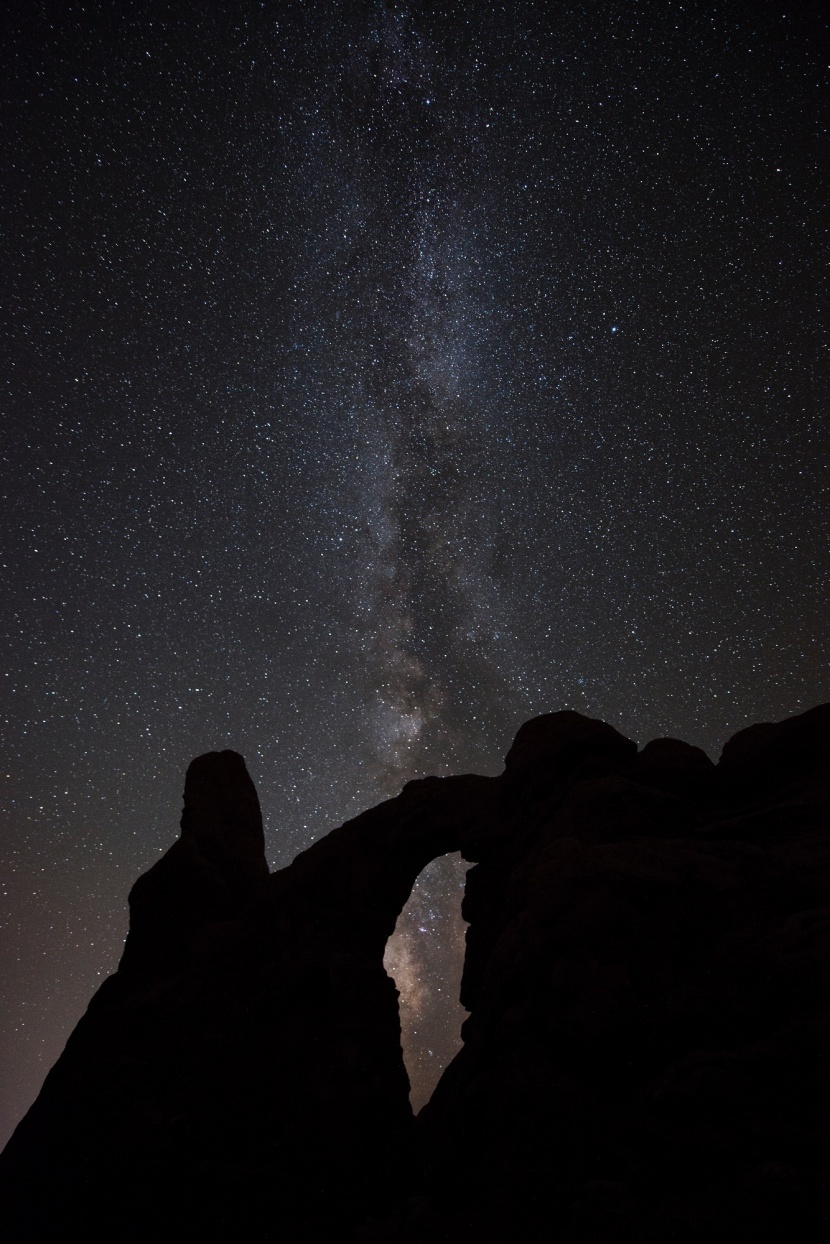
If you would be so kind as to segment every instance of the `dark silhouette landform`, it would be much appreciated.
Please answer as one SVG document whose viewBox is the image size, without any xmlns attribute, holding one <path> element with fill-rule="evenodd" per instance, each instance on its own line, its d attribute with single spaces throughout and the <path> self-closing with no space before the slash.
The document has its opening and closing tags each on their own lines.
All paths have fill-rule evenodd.
<svg viewBox="0 0 830 1244">
<path fill-rule="evenodd" d="M 129 933 L 119 970 L 102 985 L 0 1160 L 0 1237 L 6 1241 L 287 1241 L 525 1242 L 812 1241 L 830 1237 L 830 704 L 780 722 L 752 726 L 730 739 L 717 766 L 700 749 L 670 738 L 641 749 L 608 725 L 567 711 L 539 717 L 521 727 L 500 777 L 427 778 L 332 832 L 275 874 L 267 873 L 258 798 L 241 757 L 229 751 L 201 756 L 188 768 L 180 838 L 131 891 Z M 461 998 L 469 1012 L 461 1049 L 416 1120 L 402 1057 L 396 988 L 382 966 L 385 944 L 420 870 L 440 854 L 458 850 L 471 862 L 462 912 L 469 923 Z"/>
</svg>

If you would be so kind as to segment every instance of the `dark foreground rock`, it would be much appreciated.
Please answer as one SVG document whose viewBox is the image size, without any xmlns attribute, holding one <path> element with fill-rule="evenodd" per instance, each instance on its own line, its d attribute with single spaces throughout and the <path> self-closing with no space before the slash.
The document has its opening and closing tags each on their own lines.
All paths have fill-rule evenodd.
<svg viewBox="0 0 830 1244">
<path fill-rule="evenodd" d="M 0 1160 L 0 1238 L 9 1241 L 108 1240 L 496 1242 L 549 1240 L 617 1244 L 629 1241 L 825 1240 L 830 1224 L 830 705 L 777 724 L 750 727 L 728 743 L 719 764 L 679 740 L 657 740 L 641 751 L 609 726 L 567 712 L 527 722 L 515 739 L 502 777 L 427 778 L 327 836 L 282 871 L 267 875 L 257 798 L 241 758 L 231 751 L 198 758 L 188 770 L 181 839 L 132 889 L 130 934 L 119 971 L 103 985 Z M 463 912 L 470 923 L 461 999 L 469 1010 L 462 1049 L 415 1121 L 400 1046 L 396 990 L 381 965 L 385 944 L 418 873 L 432 858 L 458 849 L 471 861 Z"/>
</svg>

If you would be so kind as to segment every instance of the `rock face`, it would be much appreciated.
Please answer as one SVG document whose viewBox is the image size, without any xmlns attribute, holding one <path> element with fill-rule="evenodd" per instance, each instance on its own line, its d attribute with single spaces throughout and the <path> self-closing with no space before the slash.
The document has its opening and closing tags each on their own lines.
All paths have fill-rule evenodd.
<svg viewBox="0 0 830 1244">
<path fill-rule="evenodd" d="M 231 751 L 198 758 L 187 772 L 181 839 L 132 889 L 130 933 L 119 970 L 101 988 L 0 1160 L 0 1234 L 4 1240 L 243 1241 L 561 1241 L 619 1244 L 630 1241 L 825 1240 L 830 1216 L 830 705 L 774 725 L 753 726 L 730 740 L 717 767 L 698 749 L 668 738 L 641 750 L 610 727 L 574 713 L 550 713 L 521 727 L 501 777 L 427 778 L 328 835 L 278 873 L 267 874 L 257 798 L 241 758 Z M 394 986 L 381 966 L 385 944 L 418 873 L 434 857 L 456 849 L 471 861 L 463 910 L 469 926 L 461 997 L 468 1010 L 463 1047 L 416 1121 L 410 1113 Z"/>
</svg>

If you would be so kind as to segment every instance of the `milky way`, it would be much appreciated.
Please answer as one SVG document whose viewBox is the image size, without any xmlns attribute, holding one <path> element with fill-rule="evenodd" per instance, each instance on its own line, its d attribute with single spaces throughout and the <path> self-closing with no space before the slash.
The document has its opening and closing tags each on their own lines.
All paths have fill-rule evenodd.
<svg viewBox="0 0 830 1244">
<path fill-rule="evenodd" d="M 2 843 L 3 1137 L 26 1107 L 98 982 L 118 964 L 130 884 L 175 839 L 184 767 L 195 754 L 228 745 L 244 753 L 262 798 L 271 866 L 281 867 L 326 831 L 425 773 L 498 772 L 516 727 L 534 713 L 568 707 L 608 720 L 636 740 L 678 734 L 716 754 L 726 737 L 750 721 L 779 718 L 828 698 L 828 452 L 826 322 L 827 19 L 817 10 L 647 2 L 546 6 L 242 3 L 224 12 L 149 0 L 22 7 L 4 19 L 5 136 L 9 170 L 0 205 L 6 248 L 4 435 L 5 816 Z M 419 882 L 386 955 L 400 988 L 403 1037 L 417 1107 L 458 1044 L 462 863 L 438 860 Z"/>
</svg>

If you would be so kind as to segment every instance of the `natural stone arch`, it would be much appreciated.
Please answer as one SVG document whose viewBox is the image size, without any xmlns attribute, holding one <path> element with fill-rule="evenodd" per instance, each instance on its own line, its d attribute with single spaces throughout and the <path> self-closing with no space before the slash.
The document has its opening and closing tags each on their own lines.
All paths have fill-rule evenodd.
<svg viewBox="0 0 830 1244">
<path fill-rule="evenodd" d="M 396 989 L 382 966 L 385 946 L 417 876 L 432 859 L 457 850 L 478 863 L 465 899 L 471 922 L 461 999 L 475 1013 L 488 955 L 501 922 L 500 891 L 568 774 L 590 757 L 614 764 L 634 747 L 608 727 L 566 712 L 531 722 L 518 733 L 504 777 L 429 778 L 407 784 L 400 795 L 335 830 L 274 875 L 266 874 L 257 797 L 240 756 L 227 752 L 199 757 L 188 770 L 181 838 L 135 887 L 131 896 L 131 932 L 119 972 L 102 986 L 4 1157 L 5 1180 L 19 1205 L 41 1206 L 50 1223 L 84 1222 L 92 1199 L 110 1238 L 226 1240 L 247 1223 L 248 1238 L 267 1238 L 276 1221 L 289 1239 L 299 1223 L 303 1239 L 320 1239 L 404 1201 L 417 1189 L 419 1162 L 401 1048 Z M 428 1116 L 440 1118 L 443 1104 L 432 1101 Z"/>
</svg>

